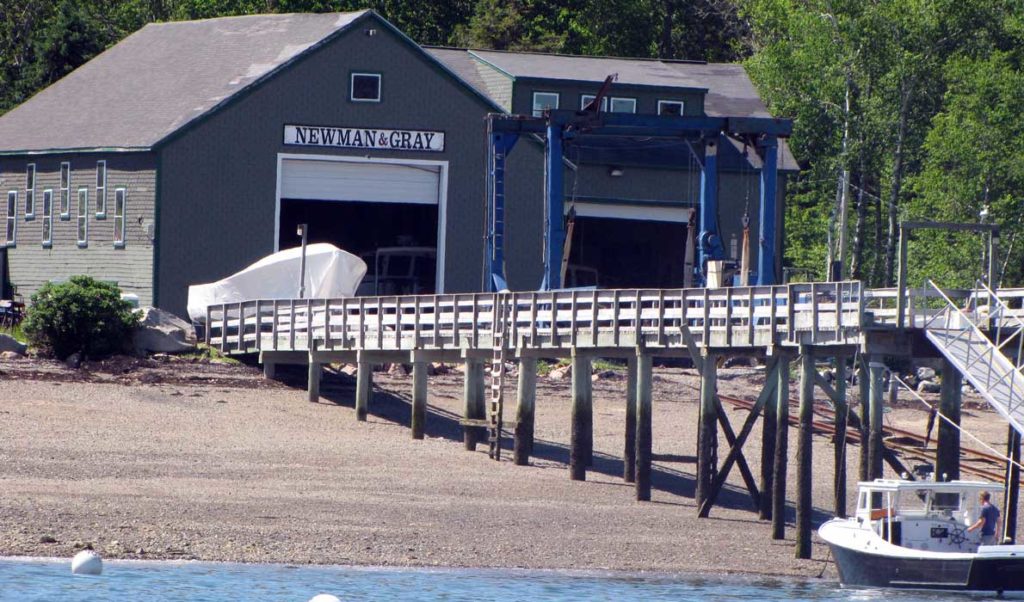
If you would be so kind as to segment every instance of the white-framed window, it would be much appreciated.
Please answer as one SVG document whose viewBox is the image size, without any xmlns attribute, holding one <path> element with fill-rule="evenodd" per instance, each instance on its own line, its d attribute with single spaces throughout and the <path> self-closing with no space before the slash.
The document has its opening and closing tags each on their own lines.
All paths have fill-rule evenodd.
<svg viewBox="0 0 1024 602">
<path fill-rule="evenodd" d="M 106 216 L 106 198 L 107 164 L 105 160 L 97 161 L 96 174 L 96 184 L 95 189 L 96 201 L 95 214 L 97 219 L 104 219 Z"/>
<path fill-rule="evenodd" d="M 82 187 L 78 189 L 77 198 L 77 243 L 79 247 L 86 247 L 88 244 L 88 222 L 89 212 L 88 191 L 88 187 Z"/>
<path fill-rule="evenodd" d="M 52 246 L 53 197 L 53 193 L 52 189 L 45 189 L 43 193 L 42 222 L 42 234 L 41 239 L 43 247 L 48 248 Z"/>
<path fill-rule="evenodd" d="M 540 117 L 546 109 L 559 109 L 559 94 L 552 92 L 533 92 L 533 105 L 532 112 L 534 117 Z"/>
<path fill-rule="evenodd" d="M 684 109 L 685 105 L 683 101 L 673 100 L 658 100 L 658 115 L 663 116 L 682 116 L 684 113 Z"/>
<path fill-rule="evenodd" d="M 381 102 L 381 75 L 378 73 L 352 73 L 350 85 L 350 99 L 354 102 Z"/>
<path fill-rule="evenodd" d="M 60 220 L 69 220 L 71 208 L 70 194 L 71 174 L 69 162 L 62 162 L 60 168 Z"/>
<path fill-rule="evenodd" d="M 126 188 L 115 188 L 114 227 L 114 238 L 113 242 L 115 247 L 122 248 L 125 246 L 126 207 Z"/>
<path fill-rule="evenodd" d="M 612 97 L 609 104 L 610 112 L 617 113 L 636 113 L 637 100 L 634 98 L 616 97 Z"/>
<path fill-rule="evenodd" d="M 34 219 L 35 213 L 34 197 L 36 176 L 36 166 L 33 162 L 26 166 L 25 201 L 25 219 L 30 220 Z"/>
<path fill-rule="evenodd" d="M 18 190 L 10 190 L 7 194 L 7 204 L 5 242 L 7 246 L 14 246 L 16 242 L 17 216 L 17 202 Z"/>
<path fill-rule="evenodd" d="M 580 110 L 585 109 L 596 97 L 596 95 L 585 94 L 581 96 Z M 608 104 L 608 98 L 603 96 L 600 106 L 600 112 L 607 112 Z"/>
</svg>

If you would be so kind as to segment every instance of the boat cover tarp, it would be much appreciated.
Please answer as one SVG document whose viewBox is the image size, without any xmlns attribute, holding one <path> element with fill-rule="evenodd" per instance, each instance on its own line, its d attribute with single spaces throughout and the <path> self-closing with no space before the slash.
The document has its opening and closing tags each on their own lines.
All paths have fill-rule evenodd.
<svg viewBox="0 0 1024 602">
<path fill-rule="evenodd" d="M 293 299 L 299 296 L 299 276 L 302 251 L 300 246 L 269 255 L 240 271 L 217 282 L 189 286 L 187 310 L 192 321 L 204 321 L 208 305 L 264 299 Z M 340 249 L 328 243 L 308 244 L 306 252 L 305 298 L 339 298 L 353 296 L 367 269 L 365 262 L 357 256 Z"/>
</svg>

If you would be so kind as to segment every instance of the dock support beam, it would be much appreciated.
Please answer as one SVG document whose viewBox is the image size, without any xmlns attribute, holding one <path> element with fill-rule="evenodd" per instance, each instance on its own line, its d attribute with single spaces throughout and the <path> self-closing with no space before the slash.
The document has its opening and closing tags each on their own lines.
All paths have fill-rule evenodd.
<svg viewBox="0 0 1024 602">
<path fill-rule="evenodd" d="M 542 290 L 549 290 L 561 288 L 561 266 L 565 235 L 564 222 L 563 157 L 563 126 L 548 121 L 545 154 L 546 237 L 545 235 L 544 259 L 545 274 Z"/>
<path fill-rule="evenodd" d="M 413 384 L 411 418 L 411 433 L 413 439 L 424 439 L 427 398 L 427 362 L 413 355 Z"/>
<path fill-rule="evenodd" d="M 812 483 L 813 476 L 812 466 L 813 409 L 815 373 L 814 354 L 812 347 L 803 346 L 801 350 L 801 379 L 799 401 L 799 422 L 797 460 L 797 476 L 798 484 L 796 515 L 796 545 L 795 556 L 799 559 L 810 559 L 811 553 Z"/>
<path fill-rule="evenodd" d="M 480 361 L 467 359 L 464 366 L 463 417 L 468 420 L 483 420 L 485 416 L 485 401 L 484 364 Z M 463 432 L 464 448 L 469 451 L 475 451 L 477 444 L 480 439 L 480 428 L 475 426 L 463 425 Z"/>
<path fill-rule="evenodd" d="M 702 507 L 710 495 L 717 468 L 718 419 L 715 398 L 717 391 L 717 365 L 718 355 L 708 354 L 703 359 L 703 368 L 701 372 L 700 405 L 698 438 L 697 477 L 695 501 L 698 509 Z"/>
<path fill-rule="evenodd" d="M 266 361 L 263 364 L 263 373 L 264 379 L 269 380 L 275 379 L 276 373 L 276 365 L 274 362 Z"/>
<path fill-rule="evenodd" d="M 944 358 L 941 367 L 941 377 L 939 410 L 940 414 L 936 439 L 936 452 L 935 479 L 940 481 L 945 480 L 956 480 L 960 478 L 960 433 L 958 427 L 961 421 L 962 387 L 962 376 L 958 369 L 950 362 Z M 953 424 L 945 420 L 941 416 L 948 418 Z"/>
<path fill-rule="evenodd" d="M 570 451 L 570 479 L 581 481 L 586 479 L 586 467 L 590 465 L 592 461 L 593 416 L 591 378 L 591 358 L 574 354 L 571 361 L 572 381 L 572 421 Z"/>
<path fill-rule="evenodd" d="M 860 406 L 859 427 L 860 442 L 859 449 L 858 481 L 867 481 L 869 472 L 869 446 L 870 406 L 870 377 L 867 365 L 867 358 L 861 357 L 856 362 L 858 397 Z"/>
<path fill-rule="evenodd" d="M 537 359 L 530 357 L 520 358 L 519 366 L 517 396 L 516 419 L 514 441 L 514 464 L 523 466 L 528 465 L 533 448 L 535 419 L 536 385 L 536 377 Z"/>
<path fill-rule="evenodd" d="M 883 374 L 885 366 L 879 359 L 872 357 L 869 362 L 868 369 L 870 382 L 869 387 L 869 406 L 870 420 L 868 442 L 868 481 L 883 477 L 883 411 L 884 403 Z"/>
<path fill-rule="evenodd" d="M 364 356 L 363 350 L 357 353 L 357 363 L 355 409 L 356 417 L 357 421 L 366 421 L 367 419 L 369 401 L 372 394 L 372 380 L 373 366 Z"/>
<path fill-rule="evenodd" d="M 309 355 L 308 370 L 308 385 L 307 389 L 309 402 L 318 402 L 319 398 L 321 373 L 321 364 L 316 361 L 317 341 L 312 341 Z"/>
<path fill-rule="evenodd" d="M 773 464 L 772 515 L 772 538 L 776 540 L 783 540 L 785 535 L 786 476 L 787 470 L 788 448 L 789 412 L 789 383 L 790 359 L 784 355 L 780 355 L 779 359 L 778 382 L 776 388 L 776 415 L 777 423 L 775 453 Z"/>
<path fill-rule="evenodd" d="M 849 406 L 847 398 L 847 358 L 839 355 L 835 360 L 835 418 L 834 463 L 834 514 L 840 518 L 846 518 L 847 476 L 847 435 Z"/>
<path fill-rule="evenodd" d="M 1017 520 L 1020 483 L 1020 472 L 1019 465 L 1021 457 L 1021 435 L 1011 424 L 1008 428 L 1007 455 L 1008 459 L 1005 482 L 1006 486 L 1004 501 L 1005 518 L 1002 522 L 1003 526 L 1003 540 L 1015 541 Z"/>
<path fill-rule="evenodd" d="M 777 404 L 778 393 L 776 392 L 765 404 L 763 412 L 762 429 L 760 490 L 762 494 L 760 499 L 759 518 L 763 520 L 770 520 L 772 515 L 773 469 L 777 432 Z M 776 387 L 779 381 L 777 373 L 780 368 L 777 364 L 774 371 L 766 369 L 766 377 L 775 379 Z"/>
<path fill-rule="evenodd" d="M 635 456 L 636 460 L 635 479 L 635 489 L 637 501 L 649 501 L 651 497 L 652 430 L 652 356 L 638 351 L 637 355 L 636 396 L 636 441 Z"/>
<path fill-rule="evenodd" d="M 637 357 L 629 357 L 627 361 L 625 429 L 623 480 L 627 483 L 634 483 L 636 478 L 636 457 L 637 409 Z"/>
</svg>

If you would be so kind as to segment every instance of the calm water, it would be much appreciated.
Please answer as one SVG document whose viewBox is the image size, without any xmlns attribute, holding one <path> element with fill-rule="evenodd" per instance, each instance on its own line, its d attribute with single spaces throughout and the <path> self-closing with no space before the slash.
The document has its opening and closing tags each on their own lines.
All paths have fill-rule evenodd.
<svg viewBox="0 0 1024 602">
<path fill-rule="evenodd" d="M 670 601 L 797 600 L 833 601 L 876 600 L 883 602 L 909 602 L 947 600 L 981 601 L 987 597 L 960 595 L 881 592 L 876 590 L 843 590 L 827 580 L 800 581 L 787 579 L 680 576 L 504 570 L 453 570 L 334 567 L 296 567 L 284 565 L 247 565 L 222 563 L 105 561 L 102 577 L 71 576 L 69 560 L 0 560 L 0 601 L 176 601 L 288 601 L 305 602 L 318 593 L 331 593 L 345 600 L 437 600 L 456 601 L 517 600 Z"/>
</svg>

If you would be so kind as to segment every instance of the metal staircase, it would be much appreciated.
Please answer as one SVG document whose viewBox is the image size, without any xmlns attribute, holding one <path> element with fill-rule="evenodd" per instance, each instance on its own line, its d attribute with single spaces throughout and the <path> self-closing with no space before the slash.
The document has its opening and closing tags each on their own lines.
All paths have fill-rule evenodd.
<svg viewBox="0 0 1024 602">
<path fill-rule="evenodd" d="M 945 306 L 925 321 L 924 330 L 927 337 L 936 347 L 964 376 L 985 399 L 1019 432 L 1024 433 L 1024 353 L 1024 324 L 991 289 L 980 283 L 964 309 L 960 308 L 933 282 L 929 281 L 930 286 L 935 289 L 945 302 Z"/>
<path fill-rule="evenodd" d="M 505 317 L 505 294 L 498 293 L 494 295 L 492 329 L 492 341 L 493 353 L 490 374 L 490 386 L 491 392 L 488 410 L 489 455 L 492 459 L 500 460 L 502 442 L 504 387 L 504 383 L 506 359 L 506 349 L 507 321 Z"/>
</svg>

